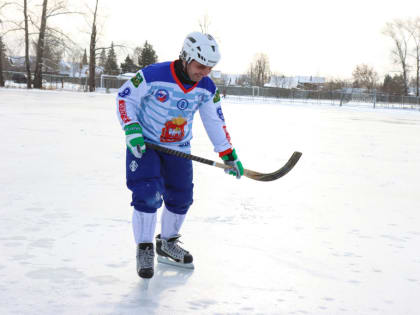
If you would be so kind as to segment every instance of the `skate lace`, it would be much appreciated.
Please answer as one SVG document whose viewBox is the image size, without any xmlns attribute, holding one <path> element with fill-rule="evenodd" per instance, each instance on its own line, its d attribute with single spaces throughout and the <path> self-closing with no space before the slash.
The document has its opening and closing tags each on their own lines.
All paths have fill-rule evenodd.
<svg viewBox="0 0 420 315">
<path fill-rule="evenodd" d="M 143 250 L 141 249 L 139 250 L 140 266 L 143 268 L 152 268 L 153 266 L 154 257 L 154 253 L 153 249 L 147 249 Z"/>
<path fill-rule="evenodd" d="M 164 246 L 165 251 L 172 256 L 178 259 L 183 259 L 184 257 L 188 252 L 180 246 L 177 244 L 182 242 L 178 240 L 176 240 L 172 242 L 163 242 L 165 243 Z"/>
</svg>

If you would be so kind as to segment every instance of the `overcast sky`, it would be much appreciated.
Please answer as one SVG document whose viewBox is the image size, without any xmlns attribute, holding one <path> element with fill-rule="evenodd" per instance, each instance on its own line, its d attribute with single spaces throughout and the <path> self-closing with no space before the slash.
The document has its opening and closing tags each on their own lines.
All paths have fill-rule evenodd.
<svg viewBox="0 0 420 315">
<path fill-rule="evenodd" d="M 183 41 L 188 32 L 200 30 L 199 23 L 207 13 L 210 20 L 209 30 L 218 40 L 223 58 L 215 69 L 228 73 L 242 73 L 246 71 L 255 53 L 263 52 L 268 55 L 272 71 L 287 75 L 306 75 L 349 78 L 356 65 L 363 63 L 373 66 L 380 75 L 395 69 L 390 59 L 391 40 L 381 33 L 386 23 L 396 18 L 405 19 L 411 17 L 420 16 L 420 1 L 410 0 L 389 1 L 385 0 L 355 0 L 351 1 L 329 0 L 250 1 L 244 0 L 181 1 L 167 0 L 144 1 L 134 0 L 100 0 L 99 10 L 103 24 L 101 39 L 101 44 L 108 45 L 112 41 L 133 47 L 142 45 L 146 39 L 152 44 L 158 55 L 159 61 L 174 60 L 178 55 Z M 83 23 L 71 24 L 72 30 L 76 32 L 81 29 Z M 83 0 L 92 6 L 95 0 Z M 86 34 L 80 37 L 89 42 Z M 53 24 L 59 24 L 57 19 Z"/>
</svg>

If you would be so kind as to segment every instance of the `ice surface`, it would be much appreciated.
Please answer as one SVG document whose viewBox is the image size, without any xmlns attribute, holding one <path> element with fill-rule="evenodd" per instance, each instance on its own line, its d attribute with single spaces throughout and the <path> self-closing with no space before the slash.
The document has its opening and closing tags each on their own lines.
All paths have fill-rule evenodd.
<svg viewBox="0 0 420 315">
<path fill-rule="evenodd" d="M 279 168 L 295 150 L 303 152 L 302 158 L 293 170 L 283 178 L 267 183 L 229 177 L 220 169 L 195 163 L 195 199 L 182 230 L 184 246 L 194 255 L 195 271 L 158 264 L 152 281 L 139 279 L 135 271 L 135 248 L 131 228 L 130 192 L 125 188 L 124 135 L 116 119 L 114 95 L 8 89 L 0 89 L 0 258 L 0 314 L 390 314 L 418 314 L 420 307 L 420 112 L 301 104 L 238 104 L 228 100 L 224 101 L 224 115 L 235 147 L 246 168 L 262 172 L 270 172 Z M 217 160 L 198 116 L 194 125 L 193 154 Z"/>
</svg>

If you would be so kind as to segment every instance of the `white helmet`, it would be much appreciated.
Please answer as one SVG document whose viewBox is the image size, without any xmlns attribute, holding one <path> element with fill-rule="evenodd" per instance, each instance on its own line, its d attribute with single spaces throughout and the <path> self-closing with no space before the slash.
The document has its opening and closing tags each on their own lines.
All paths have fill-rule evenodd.
<svg viewBox="0 0 420 315">
<path fill-rule="evenodd" d="M 185 60 L 187 64 L 194 60 L 206 66 L 213 67 L 217 64 L 220 59 L 220 54 L 217 43 L 211 35 L 198 32 L 195 32 L 188 34 L 184 42 L 180 55 L 180 59 Z"/>
</svg>

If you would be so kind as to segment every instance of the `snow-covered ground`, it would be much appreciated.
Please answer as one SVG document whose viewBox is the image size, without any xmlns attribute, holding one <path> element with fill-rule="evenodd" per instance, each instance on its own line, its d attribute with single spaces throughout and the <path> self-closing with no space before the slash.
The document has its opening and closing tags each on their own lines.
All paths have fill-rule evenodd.
<svg viewBox="0 0 420 315">
<path fill-rule="evenodd" d="M 0 89 L 0 314 L 390 314 L 419 314 L 420 305 L 420 111 L 411 111 L 362 109 L 304 104 L 241 104 L 225 101 L 224 113 L 233 142 L 246 168 L 269 173 L 283 165 L 295 150 L 304 152 L 301 160 L 289 174 L 277 181 L 266 183 L 226 176 L 221 169 L 195 163 L 195 200 L 182 230 L 184 246 L 194 255 L 196 269 L 192 271 L 157 264 L 154 278 L 149 281 L 138 278 L 135 269 L 135 247 L 131 229 L 130 194 L 125 186 L 124 137 L 115 114 L 114 96 L 107 94 Z M 197 115 L 192 154 L 218 160 Z"/>
</svg>

